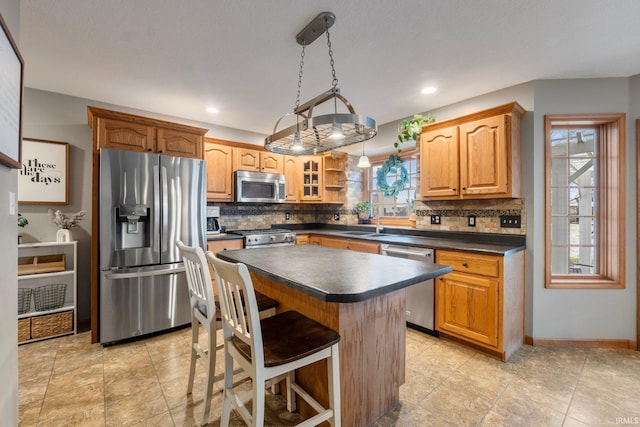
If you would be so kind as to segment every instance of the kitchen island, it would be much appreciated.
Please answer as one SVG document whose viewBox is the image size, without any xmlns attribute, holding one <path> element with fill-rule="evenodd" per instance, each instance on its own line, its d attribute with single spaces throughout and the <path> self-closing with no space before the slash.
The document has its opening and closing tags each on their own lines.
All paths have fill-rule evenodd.
<svg viewBox="0 0 640 427">
<path fill-rule="evenodd" d="M 405 287 L 451 272 L 452 267 L 377 255 L 309 245 L 288 246 L 218 252 L 220 259 L 247 264 L 255 289 L 279 301 L 278 311 L 295 310 L 338 332 L 341 336 L 340 347 L 341 410 L 342 426 L 366 426 L 384 414 L 399 401 L 399 387 L 404 383 L 405 365 Z M 297 371 L 296 376 L 301 385 L 323 404 L 328 404 L 326 363 L 323 361 Z M 300 400 L 299 410 L 306 417 L 314 413 Z"/>
</svg>

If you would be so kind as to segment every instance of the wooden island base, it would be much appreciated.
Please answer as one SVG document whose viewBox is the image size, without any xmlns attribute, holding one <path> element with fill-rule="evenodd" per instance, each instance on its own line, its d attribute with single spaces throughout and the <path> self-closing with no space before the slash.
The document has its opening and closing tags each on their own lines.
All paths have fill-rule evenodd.
<svg viewBox="0 0 640 427">
<path fill-rule="evenodd" d="M 339 345 L 340 368 L 341 418 L 343 426 L 366 426 L 384 414 L 399 401 L 399 388 L 405 381 L 405 288 L 359 302 L 349 303 L 325 302 L 252 272 L 251 275 L 255 289 L 279 301 L 278 312 L 294 310 L 338 332 L 342 338 Z M 326 362 L 322 361 L 297 371 L 296 378 L 301 385 L 323 405 L 328 403 Z M 298 398 L 298 410 L 306 418 L 316 413 Z"/>
</svg>

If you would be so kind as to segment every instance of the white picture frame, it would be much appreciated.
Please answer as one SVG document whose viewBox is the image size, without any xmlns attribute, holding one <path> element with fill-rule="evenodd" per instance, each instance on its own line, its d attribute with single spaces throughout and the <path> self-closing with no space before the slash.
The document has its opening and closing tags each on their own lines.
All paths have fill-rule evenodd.
<svg viewBox="0 0 640 427">
<path fill-rule="evenodd" d="M 23 78 L 23 60 L 11 35 L 1 15 L 0 16 L 0 133 L 0 164 L 19 170 L 21 166 L 21 160 L 20 156 L 21 150 L 22 112 Z"/>
</svg>

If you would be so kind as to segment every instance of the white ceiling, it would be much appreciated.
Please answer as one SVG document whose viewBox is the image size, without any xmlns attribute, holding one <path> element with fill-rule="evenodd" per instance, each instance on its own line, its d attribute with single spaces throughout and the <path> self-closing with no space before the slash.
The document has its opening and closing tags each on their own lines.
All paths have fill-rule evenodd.
<svg viewBox="0 0 640 427">
<path fill-rule="evenodd" d="M 25 86 L 182 118 L 270 135 L 277 119 L 294 107 L 301 47 L 295 41 L 296 34 L 321 11 L 332 11 L 337 19 L 330 31 L 339 86 L 358 113 L 372 116 L 379 125 L 502 88 L 537 79 L 620 77 L 640 74 L 640 0 L 305 0 L 20 0 L 20 49 L 25 61 Z M 325 35 L 306 48 L 301 100 L 305 101 L 332 87 Z M 431 84 L 440 88 L 435 95 L 420 95 L 420 89 Z M 221 109 L 217 116 L 205 112 L 207 105 Z"/>
</svg>

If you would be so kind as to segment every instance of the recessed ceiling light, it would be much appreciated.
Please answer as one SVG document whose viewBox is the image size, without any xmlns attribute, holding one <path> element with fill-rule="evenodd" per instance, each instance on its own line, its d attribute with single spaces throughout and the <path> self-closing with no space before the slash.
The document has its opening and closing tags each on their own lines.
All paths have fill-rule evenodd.
<svg viewBox="0 0 640 427">
<path fill-rule="evenodd" d="M 215 114 L 219 113 L 219 109 L 214 107 L 208 107 L 207 109 L 206 107 L 206 112 L 210 113 Z"/>
<path fill-rule="evenodd" d="M 435 87 L 426 87 L 421 90 L 422 95 L 423 94 L 432 94 L 436 92 L 437 90 L 437 88 Z"/>
</svg>

